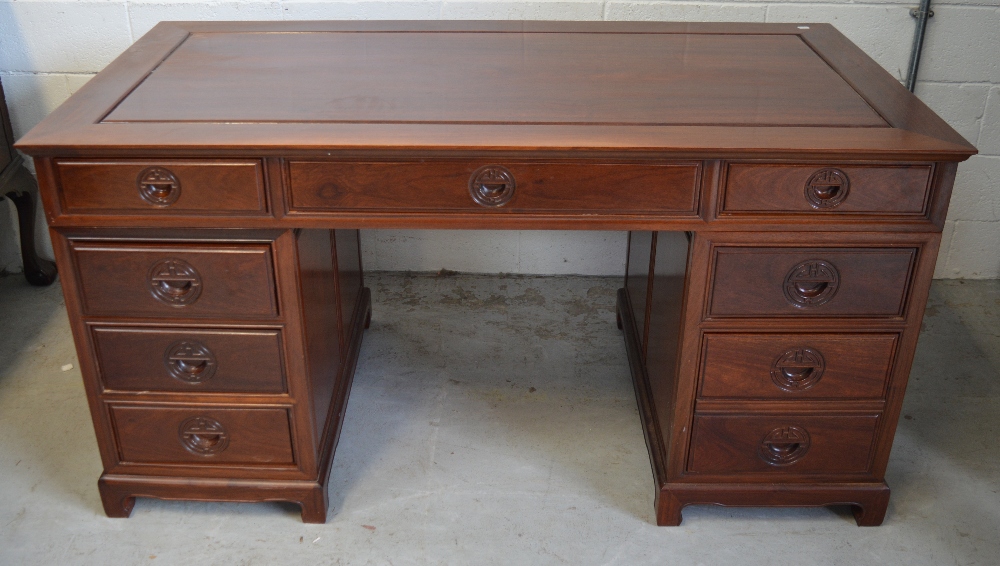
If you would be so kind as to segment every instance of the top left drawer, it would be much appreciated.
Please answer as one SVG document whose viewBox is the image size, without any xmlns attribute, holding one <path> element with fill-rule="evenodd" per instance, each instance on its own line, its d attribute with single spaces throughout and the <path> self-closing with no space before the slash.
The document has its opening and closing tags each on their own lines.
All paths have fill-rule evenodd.
<svg viewBox="0 0 1000 566">
<path fill-rule="evenodd" d="M 64 213 L 73 214 L 206 215 L 216 216 L 235 215 L 267 215 L 268 210 L 262 162 L 258 160 L 58 160 L 55 165 L 61 190 L 60 203 Z"/>
</svg>

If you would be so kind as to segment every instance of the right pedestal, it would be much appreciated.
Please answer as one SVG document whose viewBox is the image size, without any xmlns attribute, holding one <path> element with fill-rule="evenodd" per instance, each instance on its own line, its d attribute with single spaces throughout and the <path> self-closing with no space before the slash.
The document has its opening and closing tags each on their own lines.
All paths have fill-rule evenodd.
<svg viewBox="0 0 1000 566">
<path fill-rule="evenodd" d="M 940 236 L 936 234 L 773 233 L 631 233 L 626 286 L 618 292 L 618 306 L 656 486 L 656 516 L 658 525 L 679 525 L 683 507 L 694 504 L 745 506 L 852 506 L 859 526 L 880 525 L 890 498 L 884 475 L 918 334 Z"/>
</svg>

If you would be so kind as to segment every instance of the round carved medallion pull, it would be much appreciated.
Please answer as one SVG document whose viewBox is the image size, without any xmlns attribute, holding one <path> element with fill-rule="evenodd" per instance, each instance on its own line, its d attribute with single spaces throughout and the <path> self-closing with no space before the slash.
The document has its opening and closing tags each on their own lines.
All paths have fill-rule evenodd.
<svg viewBox="0 0 1000 566">
<path fill-rule="evenodd" d="M 780 388 L 787 391 L 800 391 L 808 389 L 815 385 L 821 378 L 825 369 L 825 362 L 820 352 L 811 348 L 802 347 L 787 350 L 774 361 L 771 372 L 772 381 Z"/>
<path fill-rule="evenodd" d="M 179 198 L 181 190 L 180 182 L 172 172 L 162 167 L 155 166 L 143 169 L 137 179 L 137 188 L 142 199 L 153 205 L 163 207 L 172 205 Z"/>
<path fill-rule="evenodd" d="M 516 184 L 512 173 L 504 167 L 497 165 L 489 165 L 477 169 L 472 175 L 469 182 L 469 191 L 472 198 L 477 204 L 487 207 L 500 207 L 506 204 L 513 196 Z"/>
<path fill-rule="evenodd" d="M 850 181 L 847 175 L 842 170 L 834 168 L 825 168 L 817 171 L 810 176 L 805 185 L 805 197 L 813 208 L 832 208 L 838 206 L 847 198 L 850 187 Z"/>
<path fill-rule="evenodd" d="M 178 432 L 180 442 L 188 451 L 200 455 L 208 456 L 222 452 L 229 446 L 229 435 L 221 423 L 209 417 L 192 417 L 183 421 L 180 426 Z"/>
<path fill-rule="evenodd" d="M 217 366 L 217 361 L 214 355 L 205 345 L 195 341 L 178 341 L 169 346 L 164 355 L 164 362 L 170 376 L 186 383 L 195 384 L 204 382 L 214 376 Z"/>
<path fill-rule="evenodd" d="M 784 283 L 784 293 L 788 301 L 794 306 L 802 308 L 819 306 L 828 302 L 833 298 L 839 287 L 840 278 L 838 270 L 832 263 L 822 260 L 809 260 L 800 263 L 793 267 L 786 276 Z"/>
<path fill-rule="evenodd" d="M 160 261 L 153 265 L 149 272 L 148 278 L 151 294 L 158 300 L 172 306 L 181 307 L 188 305 L 196 301 L 200 295 L 202 288 L 202 281 L 200 275 L 195 268 L 184 260 L 171 258 Z"/>
<path fill-rule="evenodd" d="M 805 429 L 797 426 L 788 426 L 774 429 L 765 436 L 760 443 L 757 455 L 764 461 L 771 465 L 778 466 L 783 466 L 792 464 L 804 457 L 810 447 L 810 438 Z"/>
</svg>

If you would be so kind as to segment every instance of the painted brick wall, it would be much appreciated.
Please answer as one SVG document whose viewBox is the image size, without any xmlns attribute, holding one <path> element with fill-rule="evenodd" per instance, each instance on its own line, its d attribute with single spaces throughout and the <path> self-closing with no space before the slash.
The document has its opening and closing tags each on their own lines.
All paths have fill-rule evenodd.
<svg viewBox="0 0 1000 566">
<path fill-rule="evenodd" d="M 712 0 L 708 1 L 632 0 L 251 0 L 212 2 L 197 0 L 0 0 L 0 76 L 6 89 L 16 136 L 24 133 L 134 41 L 160 20 L 403 19 L 504 19 L 831 22 L 895 76 L 903 80 L 915 24 L 908 11 L 918 0 L 807 1 L 793 0 Z M 917 94 L 982 152 L 960 167 L 935 276 L 953 278 L 1000 278 L 1000 0 L 935 0 L 924 51 Z M 615 232 L 479 231 L 462 232 L 383 230 L 363 233 L 366 269 L 431 271 L 443 268 L 473 272 L 621 274 L 626 234 Z M 13 217 L 0 209 L 0 270 L 18 270 L 19 255 L 11 240 Z"/>
</svg>

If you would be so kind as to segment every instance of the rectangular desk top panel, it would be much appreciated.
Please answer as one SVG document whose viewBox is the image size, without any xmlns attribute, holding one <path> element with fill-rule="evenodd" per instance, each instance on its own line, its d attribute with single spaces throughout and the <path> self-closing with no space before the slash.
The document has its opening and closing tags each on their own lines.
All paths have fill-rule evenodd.
<svg viewBox="0 0 1000 566">
<path fill-rule="evenodd" d="M 797 35 L 754 35 L 586 33 L 379 33 L 366 32 L 240 33 L 193 33 L 106 117 L 102 122 L 300 122 L 636 125 L 751 125 L 889 127 L 887 123 Z"/>
<path fill-rule="evenodd" d="M 697 24 L 574 22 L 250 22 L 246 23 L 165 23 L 158 25 L 20 143 L 28 152 L 49 153 L 54 147 L 149 146 L 372 149 L 633 149 L 775 153 L 784 149 L 931 154 L 962 158 L 975 150 L 879 67 L 829 25 Z"/>
</svg>

